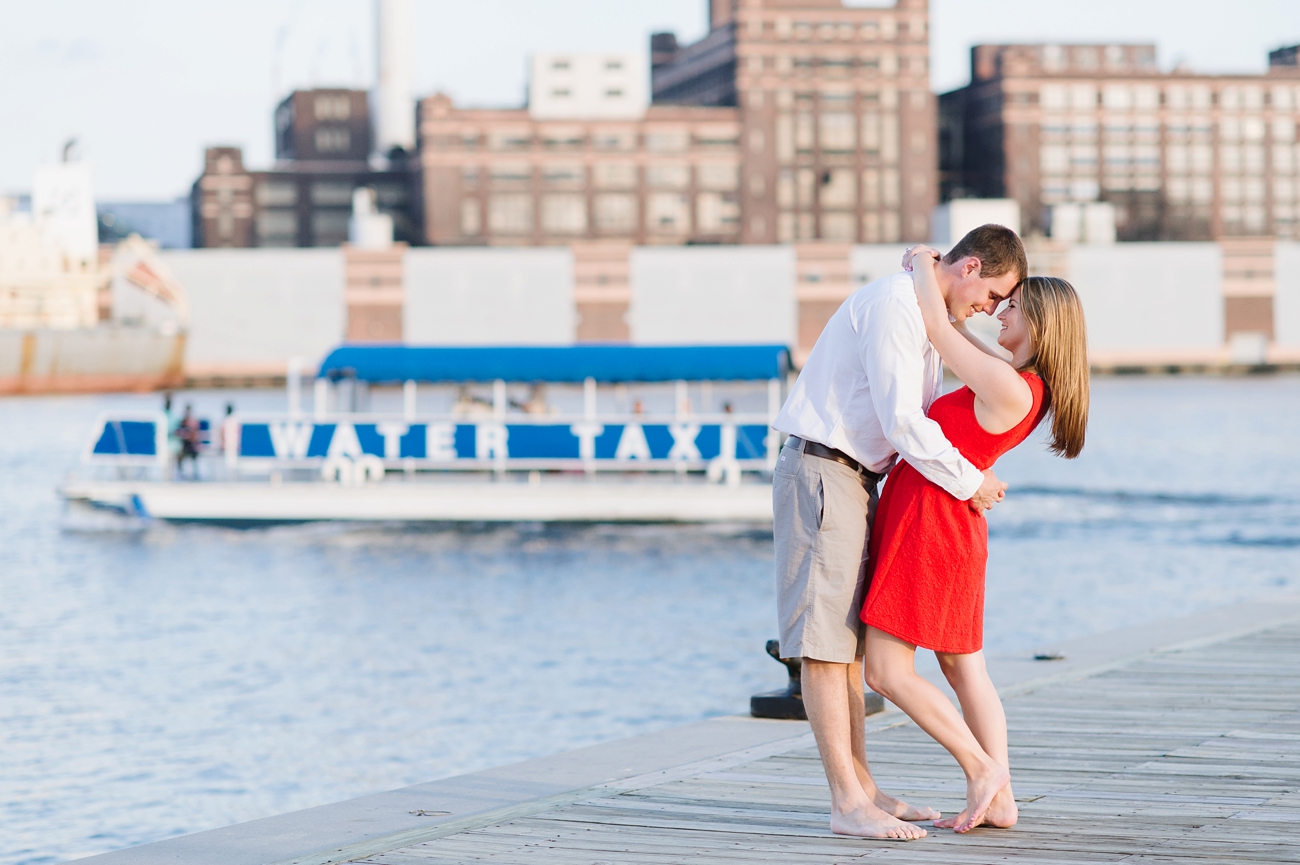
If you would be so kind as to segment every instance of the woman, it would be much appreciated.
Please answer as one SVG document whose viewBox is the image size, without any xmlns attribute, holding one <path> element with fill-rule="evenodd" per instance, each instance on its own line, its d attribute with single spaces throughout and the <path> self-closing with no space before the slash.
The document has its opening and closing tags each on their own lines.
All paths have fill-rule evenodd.
<svg viewBox="0 0 1300 865">
<path fill-rule="evenodd" d="M 869 545 L 874 575 L 860 616 L 868 627 L 864 665 L 867 684 L 903 710 L 956 758 L 967 778 L 966 808 L 957 817 L 935 821 L 935 826 L 965 832 L 981 824 L 1010 828 L 1018 818 L 1010 783 L 1005 716 L 981 652 L 987 528 L 982 515 L 926 479 L 905 462 L 891 471 L 880 500 Z M 1030 435 L 1047 414 L 1052 414 L 1050 450 L 1066 458 L 1076 458 L 1084 444 L 1089 396 L 1084 316 L 1079 299 L 1068 281 L 1050 277 L 1028 277 L 1011 293 L 1000 315 L 999 344 L 1013 355 L 1008 363 L 957 322 L 952 323 L 935 277 L 936 250 L 916 246 L 904 258 L 904 268 L 913 270 L 914 284 L 929 338 L 948 367 L 967 386 L 935 401 L 929 413 L 964 456 L 982 470 Z M 962 715 L 936 687 L 914 672 L 915 647 L 932 649 L 961 704 Z"/>
</svg>

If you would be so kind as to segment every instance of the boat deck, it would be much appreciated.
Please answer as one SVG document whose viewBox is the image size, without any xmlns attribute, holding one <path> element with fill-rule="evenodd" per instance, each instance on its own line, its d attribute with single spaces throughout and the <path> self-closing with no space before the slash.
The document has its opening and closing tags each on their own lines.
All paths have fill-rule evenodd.
<svg viewBox="0 0 1300 865">
<path fill-rule="evenodd" d="M 1086 678 L 1043 687 L 1007 700 L 1012 760 L 1022 821 L 1012 830 L 980 829 L 965 836 L 933 829 L 925 839 L 905 844 L 835 837 L 825 828 L 829 795 L 811 735 L 584 792 L 571 801 L 536 802 L 516 811 L 426 833 L 426 839 L 359 860 L 370 865 L 434 865 L 438 863 L 626 863 L 847 862 L 862 859 L 916 863 L 1258 862 L 1300 862 L 1300 633 L 1300 622 L 1203 648 L 1165 654 Z M 955 762 L 915 726 L 893 720 L 867 737 L 873 770 L 885 788 L 949 813 L 960 809 L 963 787 Z"/>
</svg>

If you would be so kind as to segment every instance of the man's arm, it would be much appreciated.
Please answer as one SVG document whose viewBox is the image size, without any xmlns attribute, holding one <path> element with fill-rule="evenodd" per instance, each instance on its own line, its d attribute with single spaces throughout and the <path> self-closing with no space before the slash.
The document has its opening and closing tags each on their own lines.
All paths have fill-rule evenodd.
<svg viewBox="0 0 1300 865">
<path fill-rule="evenodd" d="M 923 354 L 926 338 L 918 309 L 915 315 L 905 304 L 915 303 L 911 297 L 886 297 L 872 309 L 860 340 L 860 354 L 868 378 L 873 404 L 886 437 L 897 451 L 924 476 L 960 500 L 979 499 L 971 506 L 989 507 L 1001 496 L 989 486 L 989 480 L 947 440 L 937 423 L 925 416 L 923 397 L 925 374 Z M 1002 486 L 993 477 L 992 484 Z"/>
</svg>

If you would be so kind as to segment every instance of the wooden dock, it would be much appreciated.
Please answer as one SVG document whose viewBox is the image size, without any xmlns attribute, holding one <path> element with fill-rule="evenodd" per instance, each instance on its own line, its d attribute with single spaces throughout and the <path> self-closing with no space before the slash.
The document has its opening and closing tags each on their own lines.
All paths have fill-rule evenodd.
<svg viewBox="0 0 1300 865">
<path fill-rule="evenodd" d="M 437 865 L 466 862 L 660 865 L 745 862 L 834 863 L 862 860 L 916 863 L 977 863 L 1300 862 L 1300 624 L 1293 624 L 1197 649 L 1165 653 L 1099 674 L 1038 688 L 1007 700 L 1015 790 L 1022 822 L 1012 830 L 979 829 L 965 836 L 931 828 L 928 838 L 905 844 L 834 837 L 826 828 L 829 793 L 809 735 L 582 792 L 565 802 L 562 797 L 425 833 L 426 839 L 358 860 L 369 865 Z M 960 810 L 963 788 L 956 762 L 919 730 L 892 717 L 890 726 L 869 732 L 868 749 L 874 772 L 885 788 L 948 813 Z"/>
</svg>

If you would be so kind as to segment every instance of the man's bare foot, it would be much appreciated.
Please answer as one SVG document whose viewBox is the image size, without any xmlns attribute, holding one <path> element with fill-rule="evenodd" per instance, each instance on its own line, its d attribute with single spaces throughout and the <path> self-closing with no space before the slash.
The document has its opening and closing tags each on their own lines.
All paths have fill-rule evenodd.
<svg viewBox="0 0 1300 865">
<path fill-rule="evenodd" d="M 1015 802 L 1010 784 L 999 791 L 979 825 L 997 828 L 1010 828 L 1017 824 L 1018 818 L 1018 807 Z M 965 820 L 967 812 L 963 809 L 961 813 L 953 817 L 935 820 L 933 825 L 937 828 L 951 829 L 962 824 Z"/>
<path fill-rule="evenodd" d="M 926 807 L 917 807 L 882 792 L 877 789 L 872 798 L 873 803 L 884 812 L 900 820 L 911 822 L 929 821 L 938 819 L 941 815 L 939 811 Z"/>
<path fill-rule="evenodd" d="M 908 841 L 925 837 L 927 833 L 924 829 L 893 817 L 875 806 L 868 804 L 865 808 L 843 813 L 832 808 L 830 820 L 831 831 L 836 834 L 887 840 Z"/>
<path fill-rule="evenodd" d="M 995 797 L 1003 788 L 1008 786 L 1010 781 L 1009 772 L 1000 765 L 991 762 L 984 771 L 974 777 L 968 779 L 967 790 L 967 806 L 965 810 L 966 818 L 953 827 L 956 833 L 965 833 L 983 823 Z"/>
</svg>

